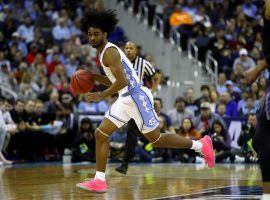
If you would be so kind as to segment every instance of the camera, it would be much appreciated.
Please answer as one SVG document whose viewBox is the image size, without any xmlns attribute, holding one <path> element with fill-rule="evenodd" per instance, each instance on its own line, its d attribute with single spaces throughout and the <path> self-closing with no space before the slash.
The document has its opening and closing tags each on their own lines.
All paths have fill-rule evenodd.
<svg viewBox="0 0 270 200">
<path fill-rule="evenodd" d="M 218 140 L 217 132 L 216 134 L 215 132 L 212 136 L 212 140 L 213 142 L 217 142 Z"/>
</svg>

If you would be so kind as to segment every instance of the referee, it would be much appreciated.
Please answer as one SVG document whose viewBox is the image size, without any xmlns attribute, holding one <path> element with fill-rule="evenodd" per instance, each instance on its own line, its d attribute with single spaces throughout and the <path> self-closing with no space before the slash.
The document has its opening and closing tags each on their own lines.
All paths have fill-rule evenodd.
<svg viewBox="0 0 270 200">
<path fill-rule="evenodd" d="M 266 92 L 266 96 L 264 101 L 262 104 L 260 114 L 258 117 L 258 121 L 257 126 L 256 133 L 254 137 L 254 146 L 258 154 L 260 167 L 262 176 L 263 186 L 263 200 L 267 200 L 270 199 L 270 88 L 269 85 Z M 244 74 L 248 82 L 254 82 L 261 72 L 266 69 L 270 70 L 270 0 L 265 0 L 265 10 L 263 18 L 264 18 L 263 39 L 263 51 L 265 58 L 265 60 L 258 62 L 257 67 L 249 70 Z"/>
<path fill-rule="evenodd" d="M 142 84 L 144 79 L 147 78 L 151 77 L 152 83 L 151 88 L 150 88 L 153 94 L 155 92 L 160 82 L 160 74 L 156 73 L 155 69 L 148 61 L 137 55 L 137 45 L 134 43 L 129 41 L 125 45 L 124 51 L 129 60 L 131 61 L 136 72 Z M 137 136 L 139 135 L 143 136 L 143 135 L 139 130 L 134 120 L 132 119 L 128 122 L 127 131 L 127 137 L 125 145 L 123 160 L 120 166 L 115 169 L 115 170 L 119 172 L 119 173 L 126 174 L 128 169 L 128 164 L 134 156 L 135 154 L 135 150 L 137 143 Z"/>
</svg>

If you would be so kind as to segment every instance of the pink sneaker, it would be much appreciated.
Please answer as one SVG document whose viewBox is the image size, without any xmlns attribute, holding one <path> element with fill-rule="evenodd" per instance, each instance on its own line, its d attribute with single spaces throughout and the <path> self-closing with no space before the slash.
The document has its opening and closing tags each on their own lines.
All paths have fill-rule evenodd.
<svg viewBox="0 0 270 200">
<path fill-rule="evenodd" d="M 205 136 L 199 140 L 203 145 L 201 153 L 202 153 L 203 157 L 207 164 L 209 168 L 213 168 L 215 164 L 215 157 L 213 148 L 211 138 L 209 136 Z"/>
<path fill-rule="evenodd" d="M 89 181 L 89 179 L 84 182 L 80 183 L 77 184 L 76 187 L 80 187 L 79 188 L 94 192 L 100 193 L 108 191 L 107 190 L 107 185 L 106 181 L 102 181 L 98 179 L 90 179 Z"/>
</svg>

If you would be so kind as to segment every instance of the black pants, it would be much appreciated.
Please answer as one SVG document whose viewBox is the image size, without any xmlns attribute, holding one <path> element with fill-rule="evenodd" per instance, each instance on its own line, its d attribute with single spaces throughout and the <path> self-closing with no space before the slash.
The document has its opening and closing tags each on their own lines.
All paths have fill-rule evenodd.
<svg viewBox="0 0 270 200">
<path fill-rule="evenodd" d="M 128 123 L 127 130 L 127 134 L 125 146 L 124 150 L 124 154 L 123 161 L 127 163 L 130 162 L 135 155 L 135 150 L 137 143 L 137 138 L 138 136 L 142 136 L 145 137 L 143 135 L 138 128 L 134 120 L 132 118 Z"/>
<path fill-rule="evenodd" d="M 270 182 L 270 121 L 267 119 L 265 110 L 263 107 L 263 111 L 259 114 L 256 132 L 256 133 L 254 137 L 254 147 L 258 154 L 260 167 L 261 168 L 262 178 L 263 182 Z"/>
</svg>

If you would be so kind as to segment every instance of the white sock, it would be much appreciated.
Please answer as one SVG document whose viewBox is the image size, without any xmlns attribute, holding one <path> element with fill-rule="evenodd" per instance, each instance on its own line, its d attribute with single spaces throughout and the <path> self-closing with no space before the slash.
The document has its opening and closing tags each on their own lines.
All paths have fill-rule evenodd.
<svg viewBox="0 0 270 200">
<path fill-rule="evenodd" d="M 270 194 L 269 193 L 265 193 L 264 195 L 263 193 L 262 200 L 270 200 Z"/>
<path fill-rule="evenodd" d="M 102 181 L 105 181 L 105 173 L 103 172 L 96 171 L 96 173 L 94 179 L 98 179 Z"/>
<path fill-rule="evenodd" d="M 201 151 L 203 144 L 202 143 L 198 141 L 192 140 L 192 145 L 191 149 L 195 150 L 197 152 L 201 152 Z"/>
</svg>

